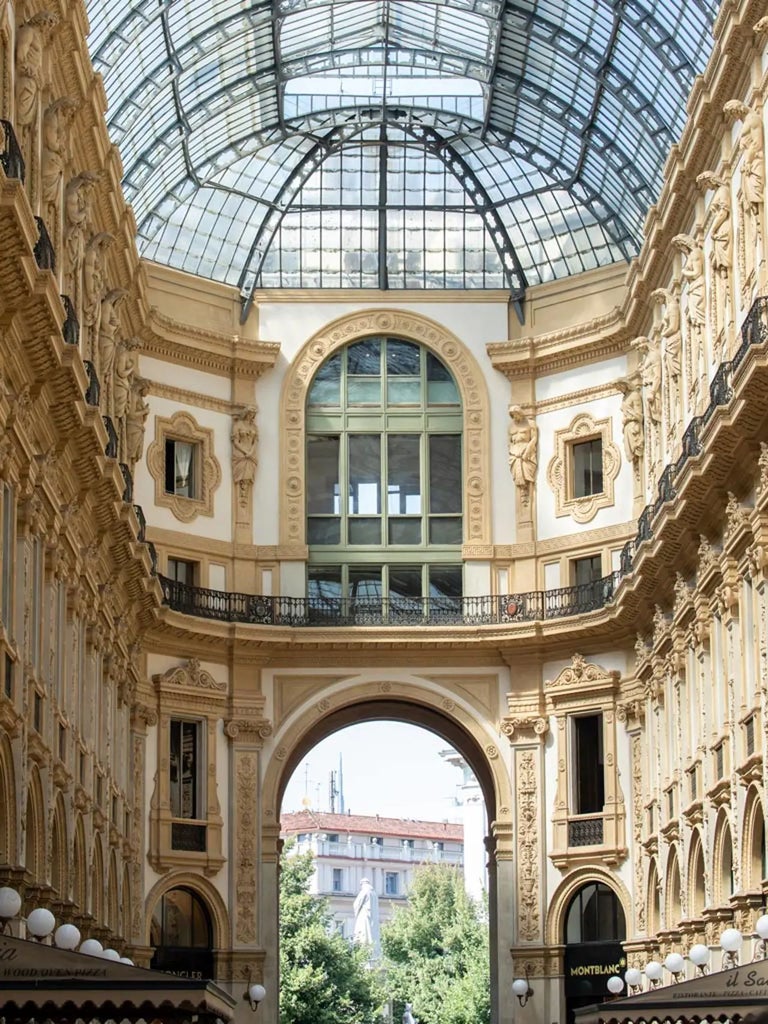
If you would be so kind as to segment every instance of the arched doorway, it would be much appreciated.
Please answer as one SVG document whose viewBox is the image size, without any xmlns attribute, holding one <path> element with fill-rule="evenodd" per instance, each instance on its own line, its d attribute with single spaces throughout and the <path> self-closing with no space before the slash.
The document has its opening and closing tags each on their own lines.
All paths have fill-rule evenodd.
<svg viewBox="0 0 768 1024">
<path fill-rule="evenodd" d="M 508 893 L 513 889 L 512 829 L 510 808 L 513 801 L 509 768 L 481 724 L 455 701 L 423 690 L 415 684 L 366 682 L 355 685 L 344 697 L 345 705 L 332 709 L 323 708 L 323 718 L 317 719 L 317 706 L 311 704 L 305 715 L 298 714 L 291 726 L 279 738 L 275 756 L 267 767 L 263 792 L 267 820 L 274 805 L 278 821 L 286 784 L 318 742 L 349 725 L 375 721 L 393 721 L 418 726 L 437 735 L 461 755 L 476 779 L 485 804 L 490 835 L 485 838 L 485 847 L 488 852 L 488 902 L 491 990 L 497 1003 L 511 990 L 512 968 L 509 951 L 513 943 L 514 925 L 504 907 L 499 908 L 499 892 Z M 269 896 L 266 887 L 273 859 L 270 848 L 265 845 L 262 866 L 265 882 L 264 897 Z M 279 979 L 265 970 L 264 982 L 268 992 L 279 990 Z M 278 933 L 277 884 L 274 888 L 274 936 Z M 499 1008 L 497 1004 L 492 1010 L 492 1020 L 499 1020 Z M 400 691 L 396 697 L 389 695 L 394 688 Z"/>
<path fill-rule="evenodd" d="M 150 966 L 182 977 L 199 978 L 214 978 L 213 930 L 211 915 L 203 899 L 191 889 L 182 887 L 167 890 L 157 902 L 152 918 L 151 931 L 151 944 L 154 948 L 154 953 Z"/>
<path fill-rule="evenodd" d="M 616 893 L 605 883 L 596 881 L 585 884 L 573 896 L 566 911 L 563 940 L 565 944 L 565 998 L 568 1024 L 573 1024 L 575 1009 L 605 1000 L 607 991 L 606 986 L 607 978 L 614 974 L 622 973 L 626 964 L 622 943 L 626 937 L 626 926 L 624 913 Z"/>
</svg>

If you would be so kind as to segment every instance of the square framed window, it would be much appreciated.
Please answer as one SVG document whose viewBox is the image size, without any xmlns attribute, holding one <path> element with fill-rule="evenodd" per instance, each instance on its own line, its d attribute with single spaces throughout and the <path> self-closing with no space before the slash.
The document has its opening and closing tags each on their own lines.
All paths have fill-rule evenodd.
<svg viewBox="0 0 768 1024">
<path fill-rule="evenodd" d="M 214 454 L 214 433 L 212 428 L 201 426 L 188 412 L 178 412 L 168 419 L 155 417 L 155 438 L 148 447 L 146 459 L 148 469 L 155 483 L 155 505 L 170 508 L 176 518 L 183 522 L 191 522 L 199 515 L 214 516 L 214 493 L 221 484 L 222 476 L 221 466 Z"/>
<path fill-rule="evenodd" d="M 190 586 L 198 585 L 199 577 L 199 563 L 193 561 L 169 557 L 167 565 L 167 576 L 173 581 Z"/>
<path fill-rule="evenodd" d="M 621 452 L 612 439 L 612 418 L 596 419 L 589 413 L 585 412 L 577 415 L 569 426 L 554 432 L 554 454 L 547 467 L 547 479 L 555 497 L 555 513 L 557 517 L 568 515 L 580 524 L 591 521 L 600 509 L 614 505 L 615 483 L 622 464 Z"/>
<path fill-rule="evenodd" d="M 391 896 L 396 896 L 400 894 L 400 877 L 398 872 L 393 872 L 387 871 L 385 874 L 385 894 Z"/>
</svg>

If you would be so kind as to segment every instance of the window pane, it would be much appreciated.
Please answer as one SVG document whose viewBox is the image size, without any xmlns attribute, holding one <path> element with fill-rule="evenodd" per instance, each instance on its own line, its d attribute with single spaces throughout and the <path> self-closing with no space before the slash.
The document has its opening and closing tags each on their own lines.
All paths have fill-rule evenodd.
<svg viewBox="0 0 768 1024">
<path fill-rule="evenodd" d="M 308 402 L 310 406 L 317 405 L 340 406 L 341 351 L 334 355 L 320 367 L 315 376 L 309 393 Z"/>
<path fill-rule="evenodd" d="M 381 534 L 381 519 L 370 517 L 364 518 L 350 518 L 348 524 L 348 543 L 352 545 L 381 545 L 382 541 Z"/>
<path fill-rule="evenodd" d="M 420 566 L 392 566 L 389 572 L 389 596 L 391 601 L 421 601 L 422 595 L 422 571 Z"/>
<path fill-rule="evenodd" d="M 397 378 L 388 380 L 387 391 L 387 401 L 389 405 L 419 405 L 421 398 L 421 381 L 417 378 L 412 379 L 406 378 Z"/>
<path fill-rule="evenodd" d="M 430 435 L 429 443 L 430 513 L 462 513 L 461 459 L 461 437 L 457 435 Z"/>
<path fill-rule="evenodd" d="M 422 512 L 420 458 L 421 439 L 418 434 L 390 435 L 387 439 L 388 461 L 388 495 L 387 502 L 388 512 L 393 515 L 418 515 Z"/>
<path fill-rule="evenodd" d="M 338 515 L 340 511 L 339 461 L 340 441 L 339 436 L 316 436 L 310 435 L 307 444 L 307 510 L 309 515 L 318 514 L 333 514 Z"/>
<path fill-rule="evenodd" d="M 591 440 L 573 445 L 572 450 L 574 473 L 574 496 L 578 498 L 603 493 L 602 454 L 602 441 L 599 437 Z"/>
<path fill-rule="evenodd" d="M 350 435 L 349 440 L 349 499 L 348 510 L 349 514 L 379 515 L 381 511 L 381 472 L 380 435 Z"/>
<path fill-rule="evenodd" d="M 574 570 L 574 584 L 579 585 L 585 585 L 601 579 L 602 577 L 602 561 L 600 556 L 596 555 L 574 560 L 573 564 Z"/>
<path fill-rule="evenodd" d="M 310 566 L 308 570 L 308 586 L 307 591 L 309 599 L 338 599 L 342 596 L 341 571 L 341 566 Z"/>
<path fill-rule="evenodd" d="M 389 543 L 393 545 L 405 545 L 420 544 L 422 535 L 422 523 L 421 518 L 390 518 L 388 522 L 388 535 Z"/>
<path fill-rule="evenodd" d="M 347 370 L 349 375 L 358 375 L 381 376 L 381 343 L 379 339 L 371 338 L 350 345 L 347 350 Z"/>
<path fill-rule="evenodd" d="M 429 540 L 431 544 L 462 544 L 462 517 L 430 517 L 429 524 Z"/>
<path fill-rule="evenodd" d="M 419 377 L 420 373 L 420 362 L 421 350 L 418 345 L 405 341 L 389 339 L 387 343 L 387 352 L 386 359 L 388 375 L 393 376 L 397 375 Z"/>
<path fill-rule="evenodd" d="M 307 523 L 307 544 L 336 545 L 341 544 L 341 521 L 339 517 L 310 517 Z"/>
<path fill-rule="evenodd" d="M 459 395 L 454 381 L 449 371 L 435 355 L 427 352 L 428 404 L 459 405 Z"/>
<path fill-rule="evenodd" d="M 430 566 L 429 573 L 430 597 L 445 597 L 454 598 L 462 596 L 462 567 L 459 565 L 453 566 Z"/>
<path fill-rule="evenodd" d="M 349 587 L 348 592 L 350 600 L 358 602 L 380 603 L 382 595 L 381 567 L 375 566 L 370 567 L 353 566 L 349 567 Z"/>
<path fill-rule="evenodd" d="M 189 497 L 194 497 L 194 445 L 186 442 L 173 441 L 174 455 L 174 492 L 178 495 Z"/>
<path fill-rule="evenodd" d="M 361 378 L 349 377 L 347 384 L 347 395 L 349 404 L 354 405 L 379 405 L 381 402 L 381 382 L 380 378 Z"/>
</svg>

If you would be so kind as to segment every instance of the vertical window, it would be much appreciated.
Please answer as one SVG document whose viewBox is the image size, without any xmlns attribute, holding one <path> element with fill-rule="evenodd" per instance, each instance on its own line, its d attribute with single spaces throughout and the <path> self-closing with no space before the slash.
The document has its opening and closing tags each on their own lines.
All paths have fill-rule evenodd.
<svg viewBox="0 0 768 1024">
<path fill-rule="evenodd" d="M 332 891 L 335 893 L 339 893 L 343 892 L 343 868 L 332 868 Z"/>
<path fill-rule="evenodd" d="M 198 563 L 192 561 L 168 557 L 167 574 L 170 579 L 182 584 L 193 586 L 197 584 L 198 576 Z"/>
<path fill-rule="evenodd" d="M 198 497 L 197 488 L 198 461 L 196 444 L 165 437 L 165 489 L 166 493 L 192 498 Z"/>
<path fill-rule="evenodd" d="M 8 630 L 12 629 L 13 560 L 15 523 L 15 497 L 13 488 L 8 484 L 4 484 L 2 490 L 2 577 L 0 587 L 0 617 Z"/>
<path fill-rule="evenodd" d="M 399 872 L 389 872 L 389 871 L 385 873 L 385 894 L 387 895 L 394 896 L 399 895 Z"/>
<path fill-rule="evenodd" d="M 197 819 L 203 817 L 201 803 L 201 731 L 199 722 L 180 720 L 172 720 L 170 724 L 170 781 L 171 813 L 174 818 Z"/>
<path fill-rule="evenodd" d="M 600 555 L 593 555 L 573 560 L 571 564 L 572 568 L 572 584 L 578 586 L 593 583 L 602 579 L 602 559 Z"/>
<path fill-rule="evenodd" d="M 322 364 L 311 383 L 307 401 L 306 479 L 307 483 L 308 596 L 329 615 L 333 601 L 348 601 L 420 614 L 426 598 L 448 600 L 452 611 L 462 592 L 463 486 L 462 413 L 457 384 L 443 363 L 420 345 L 400 339 L 372 337 L 351 344 Z"/>
<path fill-rule="evenodd" d="M 602 438 L 594 438 L 590 440 L 572 444 L 571 449 L 573 472 L 573 498 L 581 498 L 603 493 L 603 473 Z"/>
<path fill-rule="evenodd" d="M 604 802 L 603 723 L 601 714 L 578 716 L 572 719 L 573 757 L 572 765 L 573 769 L 574 805 L 573 810 L 574 814 L 594 814 L 603 812 Z"/>
<path fill-rule="evenodd" d="M 41 671 L 42 649 L 42 612 L 44 596 L 44 555 L 43 542 L 40 537 L 34 537 L 32 541 L 32 553 L 31 570 L 32 574 L 31 587 L 31 619 L 30 623 L 31 655 L 32 664 L 36 672 Z"/>
</svg>

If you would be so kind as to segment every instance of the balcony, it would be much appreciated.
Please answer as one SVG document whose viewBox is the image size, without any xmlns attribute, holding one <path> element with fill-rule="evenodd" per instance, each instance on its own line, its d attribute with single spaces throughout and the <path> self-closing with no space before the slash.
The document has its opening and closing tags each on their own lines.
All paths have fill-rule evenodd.
<svg viewBox="0 0 768 1024">
<path fill-rule="evenodd" d="M 0 118 L 0 141 L 2 145 L 0 149 L 0 166 L 2 166 L 7 177 L 17 179 L 23 183 L 25 179 L 25 166 L 21 151 L 12 126 L 9 121 Z"/>
</svg>

